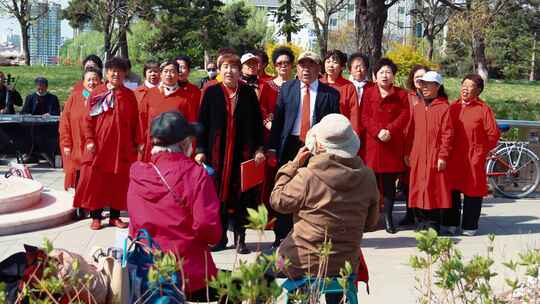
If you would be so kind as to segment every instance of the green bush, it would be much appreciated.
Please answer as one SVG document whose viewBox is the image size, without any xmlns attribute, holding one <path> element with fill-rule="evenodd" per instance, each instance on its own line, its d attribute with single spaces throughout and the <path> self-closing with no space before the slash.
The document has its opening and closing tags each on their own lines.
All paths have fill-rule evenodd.
<svg viewBox="0 0 540 304">
<path fill-rule="evenodd" d="M 427 66 L 433 69 L 438 69 L 437 65 L 433 62 L 429 61 L 418 49 L 411 45 L 405 45 L 397 43 L 393 43 L 391 49 L 387 52 L 386 56 L 398 65 L 398 71 L 396 76 L 398 84 L 404 87 L 404 85 L 410 72 L 415 65 L 419 64 Z"/>
<path fill-rule="evenodd" d="M 446 237 L 438 237 L 435 230 L 431 229 L 416 234 L 417 248 L 421 254 L 412 256 L 409 261 L 410 266 L 417 272 L 416 280 L 417 284 L 416 289 L 420 292 L 419 303 L 455 303 L 470 304 L 483 303 L 496 304 L 509 303 L 519 297 L 519 302 L 510 303 L 538 303 L 540 296 L 539 274 L 540 270 L 540 250 L 529 250 L 519 255 L 519 262 L 510 261 L 502 264 L 514 272 L 514 278 L 505 278 L 505 282 L 510 289 L 508 293 L 500 294 L 493 288 L 492 280 L 499 275 L 493 271 L 494 261 L 493 257 L 494 247 L 494 235 L 490 235 L 486 255 L 475 255 L 469 261 L 464 260 L 462 253 L 456 248 L 452 240 Z"/>
</svg>

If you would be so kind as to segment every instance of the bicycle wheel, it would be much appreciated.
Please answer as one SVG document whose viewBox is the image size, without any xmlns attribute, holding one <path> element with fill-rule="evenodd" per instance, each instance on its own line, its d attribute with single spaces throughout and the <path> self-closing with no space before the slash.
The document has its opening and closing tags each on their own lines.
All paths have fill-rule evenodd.
<svg viewBox="0 0 540 304">
<path fill-rule="evenodd" d="M 540 183 L 540 162 L 537 155 L 527 148 L 516 146 L 509 146 L 498 150 L 494 153 L 494 157 L 489 160 L 486 167 L 486 171 L 488 176 L 488 180 L 493 189 L 500 194 L 506 197 L 513 198 L 521 198 L 525 197 L 536 190 Z"/>
</svg>

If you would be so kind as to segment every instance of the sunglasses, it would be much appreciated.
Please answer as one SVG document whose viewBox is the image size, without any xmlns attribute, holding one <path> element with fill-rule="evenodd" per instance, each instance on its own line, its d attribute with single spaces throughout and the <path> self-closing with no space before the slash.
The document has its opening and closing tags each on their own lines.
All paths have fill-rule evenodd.
<svg viewBox="0 0 540 304">
<path fill-rule="evenodd" d="M 213 72 L 217 71 L 217 68 L 207 68 L 208 73 L 209 72 Z"/>
<path fill-rule="evenodd" d="M 276 62 L 275 65 L 278 66 L 289 66 L 291 63 L 288 61 L 283 61 L 281 62 Z"/>
</svg>

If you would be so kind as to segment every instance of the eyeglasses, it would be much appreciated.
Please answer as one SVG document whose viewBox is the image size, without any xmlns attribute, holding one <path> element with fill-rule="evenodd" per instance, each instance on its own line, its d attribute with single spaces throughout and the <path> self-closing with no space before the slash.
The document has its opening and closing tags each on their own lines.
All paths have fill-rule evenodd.
<svg viewBox="0 0 540 304">
<path fill-rule="evenodd" d="M 278 66 L 289 66 L 291 63 L 288 61 L 282 61 L 280 62 L 276 62 L 275 65 Z"/>
</svg>

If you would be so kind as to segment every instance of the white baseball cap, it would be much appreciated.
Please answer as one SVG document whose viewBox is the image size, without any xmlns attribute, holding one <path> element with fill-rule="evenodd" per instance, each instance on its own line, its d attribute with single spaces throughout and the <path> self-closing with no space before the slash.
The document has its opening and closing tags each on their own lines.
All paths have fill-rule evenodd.
<svg viewBox="0 0 540 304">
<path fill-rule="evenodd" d="M 258 59 L 254 54 L 250 53 L 245 53 L 247 54 L 243 54 L 240 61 L 241 61 L 241 64 L 244 64 L 250 60 L 254 59 L 258 61 Z"/>
<path fill-rule="evenodd" d="M 427 71 L 419 80 L 419 81 L 430 82 L 434 82 L 440 84 L 438 85 L 442 85 L 443 81 L 443 77 L 438 73 L 434 71 Z"/>
</svg>

